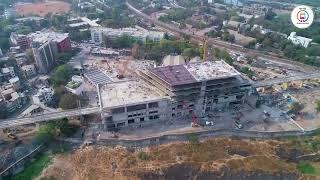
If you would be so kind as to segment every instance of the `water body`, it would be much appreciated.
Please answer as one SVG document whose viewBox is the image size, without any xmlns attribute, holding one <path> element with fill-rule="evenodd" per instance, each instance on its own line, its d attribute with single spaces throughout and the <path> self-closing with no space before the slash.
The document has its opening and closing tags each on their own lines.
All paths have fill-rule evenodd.
<svg viewBox="0 0 320 180">
<path fill-rule="evenodd" d="M 224 0 L 225 4 L 228 4 L 236 6 L 243 6 L 243 3 L 239 0 Z"/>
</svg>

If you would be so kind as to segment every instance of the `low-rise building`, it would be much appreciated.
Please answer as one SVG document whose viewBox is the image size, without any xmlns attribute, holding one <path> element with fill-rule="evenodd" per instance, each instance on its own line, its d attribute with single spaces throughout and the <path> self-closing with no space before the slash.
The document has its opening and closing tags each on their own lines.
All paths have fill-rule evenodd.
<svg viewBox="0 0 320 180">
<path fill-rule="evenodd" d="M 11 89 L 2 90 L 0 99 L 6 106 L 8 112 L 13 112 L 18 109 L 22 107 L 26 102 L 26 98 L 24 94 L 16 92 L 13 88 L 9 88 Z"/>
<path fill-rule="evenodd" d="M 163 63 L 162 65 L 165 66 L 180 65 L 186 64 L 185 58 L 183 56 L 179 55 L 176 56 L 168 55 L 165 58 L 164 56 Z"/>
<path fill-rule="evenodd" d="M 299 36 L 296 35 L 296 32 L 291 32 L 289 37 L 288 35 L 288 40 L 290 40 L 293 44 L 297 45 L 301 45 L 302 47 L 307 48 L 312 41 L 312 39 L 307 38 Z"/>
<path fill-rule="evenodd" d="M 27 108 L 27 109 L 23 111 L 19 117 L 22 117 L 31 116 L 37 113 L 42 112 L 42 110 L 40 106 L 32 104 L 32 105 Z"/>
<path fill-rule="evenodd" d="M 145 29 L 140 27 L 132 28 L 126 28 L 116 29 L 108 28 L 99 27 L 95 28 L 91 28 L 91 38 L 93 43 L 99 44 L 103 43 L 103 37 L 116 38 L 126 34 L 126 35 L 134 37 L 139 39 L 144 42 L 148 39 L 148 40 L 155 41 L 159 41 L 163 38 L 165 33 L 163 32 L 153 31 L 149 31 Z"/>
<path fill-rule="evenodd" d="M 36 104 L 41 104 L 48 105 L 53 99 L 54 94 L 54 90 L 51 88 L 47 87 L 43 87 L 38 90 L 37 94 L 32 97 L 33 98 L 33 102 Z"/>
<path fill-rule="evenodd" d="M 22 107 L 25 102 L 24 99 L 25 99 L 25 95 L 21 93 L 14 92 L 10 95 L 11 97 L 10 99 L 6 101 L 6 105 L 8 112 L 13 112 L 18 109 Z"/>
<path fill-rule="evenodd" d="M 1 76 L 2 76 L 7 79 L 14 78 L 15 76 L 15 72 L 13 67 L 5 67 L 7 68 L 2 68 L 1 71 Z"/>
<path fill-rule="evenodd" d="M 31 43 L 29 38 L 26 35 L 14 33 L 11 33 L 10 37 L 10 41 L 12 45 L 17 46 L 19 46 L 22 50 L 26 50 L 26 49 L 30 48 L 30 43 Z"/>
<path fill-rule="evenodd" d="M 34 65 L 25 65 L 21 67 L 21 71 L 22 70 L 24 75 L 26 76 L 24 77 L 31 77 L 36 75 L 37 74 L 36 69 Z"/>
<path fill-rule="evenodd" d="M 20 81 L 19 77 L 16 76 L 16 77 L 9 79 L 10 86 L 11 84 L 12 86 L 15 90 L 19 90 L 20 88 Z"/>
<path fill-rule="evenodd" d="M 270 9 L 269 7 L 259 4 L 252 4 L 248 6 L 244 6 L 242 10 L 243 15 L 244 14 L 253 15 L 257 18 L 258 17 L 265 16 L 265 15 Z"/>
<path fill-rule="evenodd" d="M 82 95 L 82 94 L 84 90 L 84 86 L 85 86 L 83 78 L 80 76 L 75 76 L 77 75 L 73 76 L 71 81 L 65 86 L 68 91 L 74 94 L 78 95 Z"/>
</svg>

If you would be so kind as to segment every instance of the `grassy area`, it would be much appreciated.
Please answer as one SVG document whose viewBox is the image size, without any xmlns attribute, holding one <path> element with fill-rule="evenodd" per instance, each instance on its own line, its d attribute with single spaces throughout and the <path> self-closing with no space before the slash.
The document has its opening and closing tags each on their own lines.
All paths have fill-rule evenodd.
<svg viewBox="0 0 320 180">
<path fill-rule="evenodd" d="M 303 162 L 305 163 L 300 163 L 297 165 L 297 169 L 302 173 L 304 174 L 315 175 L 320 175 L 320 170 L 316 168 L 312 165 L 308 163 Z"/>
<path fill-rule="evenodd" d="M 36 160 L 33 162 L 26 168 L 20 173 L 12 177 L 8 178 L 10 180 L 30 180 L 34 179 L 38 176 L 40 175 L 44 168 L 45 169 L 52 161 L 52 157 L 51 157 L 48 155 L 40 155 L 37 160 Z"/>
</svg>

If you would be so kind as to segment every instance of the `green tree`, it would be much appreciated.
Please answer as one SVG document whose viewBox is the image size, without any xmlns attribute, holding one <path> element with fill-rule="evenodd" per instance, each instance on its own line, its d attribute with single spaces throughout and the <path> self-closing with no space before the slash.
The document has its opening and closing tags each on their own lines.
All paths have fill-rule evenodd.
<svg viewBox="0 0 320 180">
<path fill-rule="evenodd" d="M 6 119 L 8 114 L 7 109 L 5 103 L 0 102 L 0 119 Z"/>
<path fill-rule="evenodd" d="M 195 57 L 200 55 L 199 50 L 195 48 L 187 48 L 183 50 L 182 55 L 189 58 Z"/>
<path fill-rule="evenodd" d="M 53 76 L 49 79 L 50 83 L 54 85 L 54 86 L 65 85 L 69 80 L 72 73 L 72 70 L 70 66 L 66 65 L 62 65 L 58 67 L 55 72 Z"/>
<path fill-rule="evenodd" d="M 60 53 L 59 55 L 58 53 L 57 59 L 61 60 L 63 63 L 67 63 L 72 57 L 73 55 L 70 53 Z"/>
<path fill-rule="evenodd" d="M 56 137 L 63 134 L 68 133 L 68 129 L 69 125 L 68 123 L 68 119 L 65 118 L 54 121 L 48 122 L 44 124 L 41 125 L 35 136 L 35 138 L 41 142 L 48 143 L 50 143 Z"/>
<path fill-rule="evenodd" d="M 213 53 L 216 58 L 220 60 L 223 60 L 229 64 L 232 64 L 233 62 L 233 60 L 230 55 L 226 50 L 221 50 L 217 48 L 214 48 L 214 52 Z"/>
<path fill-rule="evenodd" d="M 56 131 L 55 126 L 53 122 L 48 122 L 48 123 L 41 125 L 35 136 L 37 140 L 40 140 L 38 141 L 48 143 L 50 142 L 54 139 L 56 135 Z"/>
<path fill-rule="evenodd" d="M 317 101 L 317 105 L 316 108 L 317 112 L 320 112 L 320 101 Z"/>
<path fill-rule="evenodd" d="M 140 159 L 144 161 L 148 160 L 149 158 L 149 156 L 146 152 L 142 151 L 141 152 L 140 151 L 138 155 L 139 159 Z"/>
<path fill-rule="evenodd" d="M 63 94 L 60 99 L 59 103 L 59 107 L 63 109 L 74 109 L 79 107 L 80 99 L 77 95 L 69 93 L 65 94 Z"/>
<path fill-rule="evenodd" d="M 249 77 L 252 78 L 254 76 L 254 72 L 251 70 L 249 66 L 245 66 L 241 68 L 240 71 L 245 74 Z"/>
<path fill-rule="evenodd" d="M 297 113 L 303 109 L 303 105 L 297 102 L 293 102 L 295 103 L 291 104 L 290 111 L 290 113 L 294 113 L 293 114 Z"/>
<path fill-rule="evenodd" d="M 10 46 L 9 41 L 9 39 L 5 37 L 0 37 L 0 47 L 1 49 L 6 51 L 7 50 L 8 50 Z"/>
</svg>

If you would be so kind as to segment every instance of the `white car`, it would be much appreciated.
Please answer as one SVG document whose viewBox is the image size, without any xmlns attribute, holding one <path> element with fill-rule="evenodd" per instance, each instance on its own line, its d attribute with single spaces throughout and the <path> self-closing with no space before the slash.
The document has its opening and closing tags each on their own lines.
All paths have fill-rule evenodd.
<svg viewBox="0 0 320 180">
<path fill-rule="evenodd" d="M 214 125 L 213 121 L 206 121 L 206 126 L 213 126 Z"/>
</svg>

